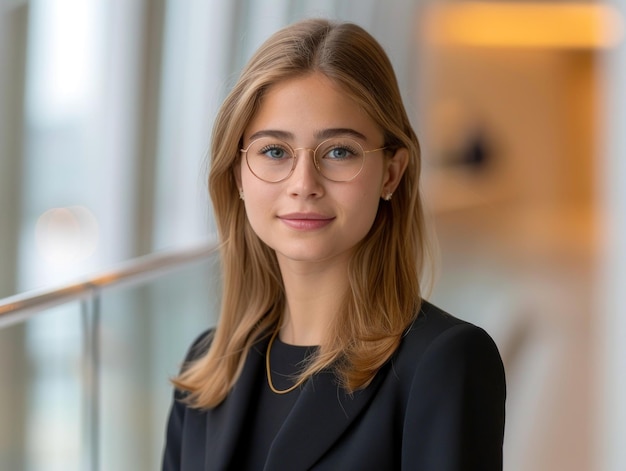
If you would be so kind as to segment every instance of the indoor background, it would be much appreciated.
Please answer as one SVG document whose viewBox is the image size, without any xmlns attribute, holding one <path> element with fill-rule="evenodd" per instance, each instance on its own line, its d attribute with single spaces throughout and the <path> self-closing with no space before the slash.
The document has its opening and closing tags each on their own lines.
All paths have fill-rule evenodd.
<svg viewBox="0 0 626 471">
<path fill-rule="evenodd" d="M 494 338 L 504 358 L 508 385 L 505 469 L 512 471 L 620 471 L 626 468 L 626 253 L 626 50 L 624 40 L 626 0 L 590 1 L 334 0 L 2 0 L 0 23 L 0 299 L 6 314 L 0 315 L 0 469 L 4 471 L 153 470 L 159 467 L 171 390 L 168 378 L 175 374 L 191 340 L 216 321 L 219 288 L 218 259 L 204 250 L 215 239 L 206 187 L 207 153 L 214 113 L 253 50 L 276 29 L 303 17 L 319 16 L 352 21 L 364 26 L 382 43 L 394 64 L 408 111 L 422 143 L 424 195 L 438 244 L 438 260 L 431 300 L 453 314 L 484 327 Z M 115 285 L 27 315 L 15 311 L 15 301 L 134 265 L 135 258 L 152 254 L 186 254 L 198 249 L 196 261 L 137 283 Z"/>
</svg>

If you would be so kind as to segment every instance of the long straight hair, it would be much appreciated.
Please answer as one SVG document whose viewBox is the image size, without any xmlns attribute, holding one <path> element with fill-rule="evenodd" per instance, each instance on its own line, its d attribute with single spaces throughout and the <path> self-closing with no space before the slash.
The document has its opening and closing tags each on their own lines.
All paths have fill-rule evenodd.
<svg viewBox="0 0 626 471">
<path fill-rule="evenodd" d="M 375 39 L 359 26 L 349 23 L 335 23 L 320 19 L 309 19 L 292 24 L 271 36 L 251 58 L 217 115 L 212 136 L 209 187 L 220 239 L 223 280 L 221 314 L 207 352 L 185 366 L 181 374 L 173 380 L 176 387 L 186 393 L 186 401 L 190 406 L 203 409 L 217 406 L 224 400 L 240 375 L 246 356 L 254 344 L 278 328 L 285 305 L 284 285 L 274 251 L 261 241 L 248 223 L 234 177 L 234 169 L 239 162 L 243 133 L 259 106 L 265 91 L 270 87 L 284 80 L 312 73 L 322 73 L 340 87 L 374 120 L 383 132 L 386 146 L 391 152 L 404 147 L 410 152 L 408 166 L 391 201 L 380 201 L 375 220 L 369 232 L 356 248 L 349 265 L 349 287 L 331 330 L 333 336 L 323 343 L 298 377 L 300 383 L 323 369 L 332 368 L 342 388 L 349 392 L 365 387 L 398 347 L 403 333 L 416 317 L 421 304 L 420 281 L 426 250 L 424 220 L 419 188 L 420 160 L 419 144 L 405 110 L 392 66 L 385 52 Z"/>
</svg>

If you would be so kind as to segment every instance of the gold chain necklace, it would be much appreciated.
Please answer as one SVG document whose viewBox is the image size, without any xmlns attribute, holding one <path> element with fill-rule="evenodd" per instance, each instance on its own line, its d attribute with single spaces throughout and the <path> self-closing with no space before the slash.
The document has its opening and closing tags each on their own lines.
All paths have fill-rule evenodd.
<svg viewBox="0 0 626 471">
<path fill-rule="evenodd" d="M 266 352 L 266 372 L 268 384 L 272 392 L 279 394 L 286 394 L 296 389 L 299 385 L 298 381 L 297 383 L 287 389 L 281 390 L 276 389 L 273 384 L 271 376 L 270 359 L 270 352 L 275 339 L 280 329 L 276 329 L 269 341 L 268 346 Z"/>
</svg>

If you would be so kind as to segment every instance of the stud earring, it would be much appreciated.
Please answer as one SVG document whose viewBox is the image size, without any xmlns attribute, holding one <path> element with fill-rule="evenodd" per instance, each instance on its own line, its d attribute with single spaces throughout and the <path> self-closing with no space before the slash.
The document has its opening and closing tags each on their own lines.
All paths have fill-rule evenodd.
<svg viewBox="0 0 626 471">
<path fill-rule="evenodd" d="M 239 198 L 242 200 L 246 199 L 244 198 L 244 194 L 243 189 L 239 189 Z"/>
<path fill-rule="evenodd" d="M 387 192 L 383 197 L 384 200 L 386 201 L 390 201 L 392 197 L 392 192 Z"/>
</svg>

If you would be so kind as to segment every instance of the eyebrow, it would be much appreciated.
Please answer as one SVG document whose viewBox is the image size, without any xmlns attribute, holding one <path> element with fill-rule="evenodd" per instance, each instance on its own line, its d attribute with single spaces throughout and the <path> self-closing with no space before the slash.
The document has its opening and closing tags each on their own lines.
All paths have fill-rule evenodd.
<svg viewBox="0 0 626 471">
<path fill-rule="evenodd" d="M 316 139 L 321 140 L 339 136 L 348 136 L 362 140 L 367 142 L 367 139 L 365 135 L 351 128 L 329 128 L 317 131 L 314 135 Z M 272 137 L 284 140 L 293 140 L 295 137 L 293 133 L 287 131 L 267 129 L 254 132 L 249 138 L 250 141 L 263 137 Z"/>
</svg>

